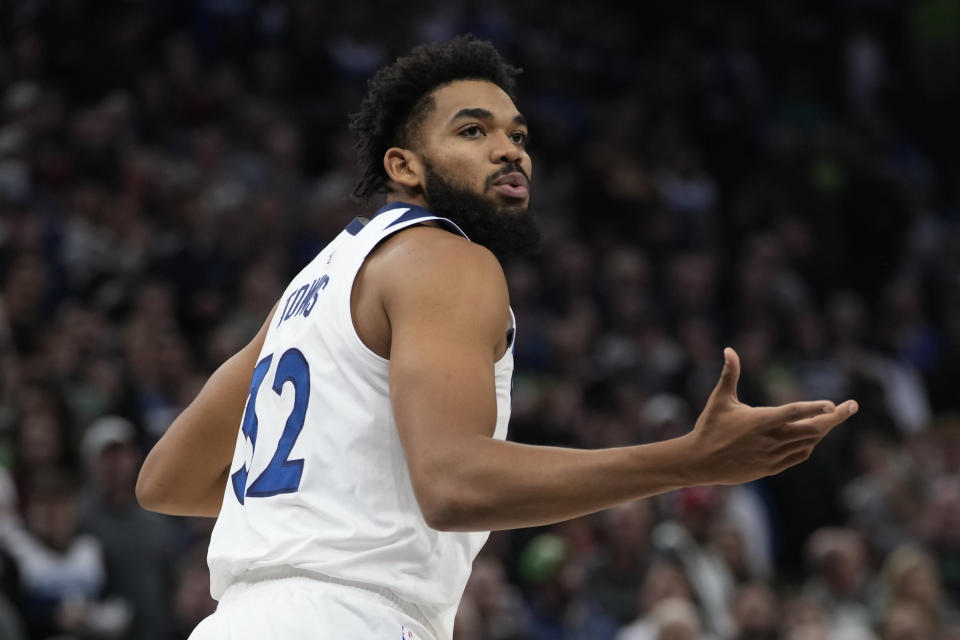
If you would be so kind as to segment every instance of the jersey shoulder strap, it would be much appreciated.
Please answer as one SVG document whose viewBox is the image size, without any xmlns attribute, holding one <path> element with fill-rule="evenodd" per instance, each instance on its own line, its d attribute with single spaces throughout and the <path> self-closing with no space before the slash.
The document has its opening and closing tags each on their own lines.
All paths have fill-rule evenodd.
<svg viewBox="0 0 960 640">
<path fill-rule="evenodd" d="M 438 216 L 419 206 L 401 202 L 393 202 L 386 205 L 376 212 L 372 218 L 368 219 L 357 217 L 346 227 L 345 232 L 356 237 L 360 245 L 359 253 L 365 256 L 369 252 L 386 237 L 406 228 L 430 221 L 438 222 L 449 231 L 470 239 L 452 220 Z"/>
</svg>

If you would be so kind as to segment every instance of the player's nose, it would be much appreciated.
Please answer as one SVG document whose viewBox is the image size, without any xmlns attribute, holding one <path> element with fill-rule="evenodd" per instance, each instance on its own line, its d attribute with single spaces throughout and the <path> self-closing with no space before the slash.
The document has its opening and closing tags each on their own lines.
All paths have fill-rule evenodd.
<svg viewBox="0 0 960 640">
<path fill-rule="evenodd" d="M 494 143 L 491 152 L 491 158 L 494 163 L 517 163 L 523 158 L 525 151 L 522 146 L 513 141 L 506 133 L 502 133 L 494 137 Z"/>
</svg>

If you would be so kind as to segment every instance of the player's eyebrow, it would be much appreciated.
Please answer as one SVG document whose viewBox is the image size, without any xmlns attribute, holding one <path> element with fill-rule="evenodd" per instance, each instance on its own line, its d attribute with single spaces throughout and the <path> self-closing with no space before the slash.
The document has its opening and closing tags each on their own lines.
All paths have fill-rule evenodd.
<svg viewBox="0 0 960 640">
<path fill-rule="evenodd" d="M 451 123 L 461 119 L 468 119 L 491 120 L 494 118 L 494 114 L 485 108 L 473 107 L 475 108 L 464 108 L 460 110 L 451 118 Z M 513 118 L 513 122 L 518 125 L 526 126 L 526 120 L 520 113 Z"/>
</svg>

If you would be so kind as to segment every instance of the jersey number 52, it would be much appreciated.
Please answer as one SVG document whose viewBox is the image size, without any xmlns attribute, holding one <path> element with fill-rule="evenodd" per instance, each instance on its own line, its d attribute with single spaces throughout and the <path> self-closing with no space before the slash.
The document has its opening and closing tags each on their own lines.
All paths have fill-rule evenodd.
<svg viewBox="0 0 960 640">
<path fill-rule="evenodd" d="M 310 393 L 310 376 L 308 363 L 299 349 L 291 348 L 284 352 L 279 360 L 272 387 L 274 392 L 280 396 L 285 384 L 292 383 L 294 392 L 293 407 L 286 421 L 277 447 L 268 465 L 252 483 L 247 484 L 249 470 L 246 464 L 231 475 L 234 491 L 239 502 L 244 505 L 245 497 L 265 497 L 298 491 L 303 469 L 304 459 L 288 460 L 289 456 L 304 424 Z M 255 452 L 258 430 L 258 419 L 256 413 L 256 404 L 258 393 L 273 359 L 273 353 L 260 361 L 254 369 L 241 429 Z"/>
</svg>

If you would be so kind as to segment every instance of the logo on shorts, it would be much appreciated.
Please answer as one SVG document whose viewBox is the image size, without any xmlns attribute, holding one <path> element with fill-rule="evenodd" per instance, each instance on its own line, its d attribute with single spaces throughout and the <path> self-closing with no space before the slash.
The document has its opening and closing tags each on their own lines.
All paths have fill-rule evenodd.
<svg viewBox="0 0 960 640">
<path fill-rule="evenodd" d="M 413 640 L 414 636 L 412 631 L 404 629 L 406 628 L 402 624 L 401 628 L 402 636 L 402 640 Z"/>
</svg>

